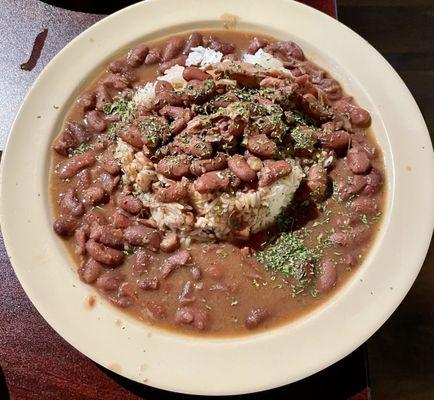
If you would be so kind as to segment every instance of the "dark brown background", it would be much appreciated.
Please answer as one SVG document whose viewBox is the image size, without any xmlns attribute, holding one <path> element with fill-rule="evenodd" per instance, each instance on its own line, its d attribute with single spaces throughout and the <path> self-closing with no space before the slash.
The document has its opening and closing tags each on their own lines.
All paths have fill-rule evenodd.
<svg viewBox="0 0 434 400">
<path fill-rule="evenodd" d="M 0 399 L 155 399 L 190 398 L 153 389 L 125 380 L 98 366 L 73 349 L 46 324 L 30 303 L 18 283 L 8 260 L 0 237 Z M 415 284 L 407 297 L 391 318 L 365 345 L 343 360 L 318 374 L 294 385 L 247 397 L 253 399 L 273 398 L 318 399 L 367 399 L 366 352 L 368 360 L 371 392 L 374 399 L 434 399 L 434 245 Z M 56 8 L 37 0 L 0 0 L 0 150 L 19 105 L 29 86 L 49 60 L 69 41 L 84 29 L 104 16 L 80 12 L 108 13 L 131 2 L 127 0 L 98 2 L 82 1 L 49 1 L 67 8 Z M 398 71 L 414 95 L 431 130 L 434 126 L 434 0 L 338 0 L 338 18 L 359 33 L 377 48 Z M 31 61 L 27 64 L 36 36 L 48 27 L 48 33 L 39 58 L 37 48 Z M 335 11 L 333 0 L 305 0 L 330 15 Z M 41 48 L 45 34 L 41 34 L 38 40 Z M 37 62 L 31 71 L 23 70 L 20 66 L 31 70 L 33 61 Z"/>
</svg>

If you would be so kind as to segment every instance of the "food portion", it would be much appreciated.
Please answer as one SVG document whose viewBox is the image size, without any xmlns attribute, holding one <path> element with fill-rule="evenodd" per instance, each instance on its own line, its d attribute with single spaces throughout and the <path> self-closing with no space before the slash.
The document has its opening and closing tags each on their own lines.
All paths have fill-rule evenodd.
<svg viewBox="0 0 434 400">
<path fill-rule="evenodd" d="M 111 302 L 148 323 L 185 332 L 236 334 L 266 329 L 296 318 L 322 302 L 345 281 L 369 249 L 382 214 L 384 170 L 381 153 L 368 129 L 371 115 L 344 94 L 340 85 L 325 71 L 307 59 L 298 44 L 253 34 L 227 31 L 182 34 L 152 44 L 138 44 L 124 56 L 109 63 L 106 70 L 80 95 L 67 117 L 62 131 L 55 140 L 51 184 L 55 212 L 54 231 L 65 239 L 78 265 L 77 271 L 82 281 L 95 286 Z"/>
</svg>

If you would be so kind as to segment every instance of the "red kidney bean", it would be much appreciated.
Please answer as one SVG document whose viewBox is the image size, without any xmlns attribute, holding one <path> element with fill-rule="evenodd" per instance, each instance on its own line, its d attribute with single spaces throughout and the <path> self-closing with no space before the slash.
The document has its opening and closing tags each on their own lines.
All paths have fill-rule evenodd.
<svg viewBox="0 0 434 400">
<path fill-rule="evenodd" d="M 164 319 L 167 317 L 167 313 L 166 309 L 163 305 L 158 303 L 154 301 L 149 301 L 147 304 L 147 308 L 149 311 L 152 318 L 162 320 L 160 319 Z"/>
<path fill-rule="evenodd" d="M 91 110 L 95 108 L 96 104 L 96 100 L 95 93 L 88 93 L 90 92 L 82 94 L 76 101 L 78 107 L 80 111 L 80 115 L 83 117 L 86 112 Z"/>
<path fill-rule="evenodd" d="M 252 169 L 256 172 L 260 171 L 262 169 L 263 165 L 263 164 L 260 158 L 257 157 L 252 155 L 246 155 L 246 159 L 247 163 L 250 167 Z"/>
<path fill-rule="evenodd" d="M 185 66 L 186 58 L 188 58 L 184 55 L 181 55 L 168 61 L 166 61 L 160 64 L 159 72 L 162 74 L 168 69 L 176 65 Z"/>
<path fill-rule="evenodd" d="M 177 268 L 187 265 L 186 264 L 190 261 L 191 257 L 190 253 L 186 250 L 179 250 L 169 257 L 165 259 L 161 267 L 160 266 L 161 276 L 164 280 L 167 276 Z"/>
<path fill-rule="evenodd" d="M 155 87 L 155 92 L 156 98 L 159 104 L 168 104 L 174 106 L 181 106 L 185 103 L 181 94 L 177 92 L 175 92 L 173 86 L 169 82 L 161 80 L 157 80 Z"/>
<path fill-rule="evenodd" d="M 249 43 L 247 49 L 247 53 L 250 54 L 255 54 L 259 49 L 263 48 L 269 44 L 269 41 L 265 39 L 261 38 L 254 37 Z"/>
<path fill-rule="evenodd" d="M 330 236 L 331 240 L 336 244 L 343 247 L 347 247 L 353 245 L 351 244 L 356 243 L 359 245 L 363 244 L 367 240 L 368 240 L 370 235 L 370 231 L 368 227 L 363 225 L 359 225 L 344 231 L 337 231 Z"/>
<path fill-rule="evenodd" d="M 220 52 L 224 55 L 234 53 L 235 49 L 235 46 L 231 44 L 223 42 L 216 38 L 211 38 L 211 40 L 208 44 L 208 47 L 216 51 Z"/>
<path fill-rule="evenodd" d="M 74 234 L 75 246 L 75 253 L 78 255 L 85 255 L 86 253 L 85 245 L 87 240 L 87 233 L 86 235 L 87 230 L 83 227 L 81 227 L 76 230 Z"/>
<path fill-rule="evenodd" d="M 143 225 L 131 225 L 124 229 L 124 236 L 126 241 L 130 244 L 134 246 L 143 246 L 152 251 L 158 251 L 160 246 L 161 238 L 160 233 L 156 230 Z"/>
<path fill-rule="evenodd" d="M 161 53 L 160 49 L 156 48 L 152 48 L 154 49 L 150 49 L 149 52 L 145 58 L 144 64 L 149 65 L 155 64 L 161 61 Z"/>
<path fill-rule="evenodd" d="M 132 222 L 122 211 L 118 210 L 112 216 L 112 223 L 115 228 L 125 228 L 131 225 L 133 223 Z"/>
<path fill-rule="evenodd" d="M 56 139 L 53 145 L 53 149 L 58 153 L 64 156 L 68 156 L 68 151 L 80 145 L 80 144 L 88 142 L 92 137 L 91 133 L 86 130 L 83 125 L 74 122 L 66 123 L 66 127 L 64 130 Z"/>
<path fill-rule="evenodd" d="M 96 282 L 96 281 L 100 276 L 103 272 L 103 270 L 102 265 L 98 262 L 91 258 L 90 257 L 78 270 L 78 274 L 81 280 L 86 283 L 90 284 Z"/>
<path fill-rule="evenodd" d="M 160 189 L 155 195 L 156 199 L 164 203 L 180 202 L 189 197 L 189 193 L 188 188 L 184 183 L 180 182 L 176 182 L 165 188 Z"/>
<path fill-rule="evenodd" d="M 350 202 L 349 207 L 350 210 L 355 213 L 362 214 L 369 216 L 376 215 L 379 211 L 379 206 L 375 199 L 367 196 L 360 196 Z"/>
<path fill-rule="evenodd" d="M 353 173 L 358 174 L 363 174 L 367 172 L 371 166 L 368 156 L 364 150 L 357 150 L 353 148 L 348 151 L 346 159 L 347 159 L 347 164 Z"/>
<path fill-rule="evenodd" d="M 92 180 L 93 180 L 91 171 L 89 169 L 85 169 L 81 171 L 76 175 L 76 188 L 79 189 L 86 189 L 92 185 Z"/>
<path fill-rule="evenodd" d="M 98 110 L 102 110 L 106 104 L 108 104 L 112 102 L 112 98 L 107 89 L 103 84 L 98 84 L 100 85 L 97 85 L 95 93 L 96 93 L 96 103 L 95 108 Z"/>
<path fill-rule="evenodd" d="M 134 125 L 127 125 L 119 132 L 119 136 L 126 142 L 131 145 L 139 149 L 141 149 L 145 143 L 143 136 L 138 127 Z"/>
<path fill-rule="evenodd" d="M 107 124 L 103 116 L 100 111 L 92 110 L 94 111 L 89 111 L 86 115 L 86 122 L 88 127 L 97 132 L 102 132 L 106 130 L 107 126 Z"/>
<path fill-rule="evenodd" d="M 332 149 L 337 151 L 342 150 L 348 148 L 349 143 L 350 141 L 350 137 L 349 133 L 343 130 L 331 131 L 319 131 L 315 133 L 317 137 L 321 143 L 322 147 L 329 149 Z"/>
<path fill-rule="evenodd" d="M 132 197 L 134 196 L 128 195 L 121 195 L 119 198 L 119 206 L 124 210 L 130 213 L 131 214 L 136 215 L 140 213 L 142 209 L 142 202 L 137 198 Z"/>
<path fill-rule="evenodd" d="M 276 144 L 265 135 L 263 134 L 252 136 L 248 138 L 247 145 L 247 149 L 252 153 L 261 157 L 270 158 L 275 156 L 277 152 L 277 148 Z"/>
<path fill-rule="evenodd" d="M 183 96 L 184 100 L 188 103 L 193 103 L 202 102 L 210 98 L 216 94 L 216 86 L 214 80 L 200 80 L 194 79 L 189 81 L 183 90 Z"/>
<path fill-rule="evenodd" d="M 190 163 L 189 159 L 186 155 L 182 154 L 178 155 L 172 156 L 167 156 L 158 162 L 156 169 L 158 173 L 159 173 L 170 179 L 178 179 L 189 174 L 189 163 Z"/>
<path fill-rule="evenodd" d="M 199 330 L 203 330 L 207 328 L 209 321 L 208 313 L 204 310 L 196 308 L 189 306 L 182 306 L 176 310 L 174 319 L 175 323 L 180 324 L 190 324 L 195 328 Z"/>
<path fill-rule="evenodd" d="M 256 178 L 256 173 L 249 165 L 244 157 L 238 154 L 234 154 L 228 161 L 228 166 L 231 171 L 240 179 L 245 182 L 253 182 Z"/>
<path fill-rule="evenodd" d="M 326 96 L 329 100 L 337 100 L 341 98 L 342 96 L 342 89 L 339 83 L 335 80 L 331 78 L 323 78 L 317 83 L 315 83 L 315 87 L 325 94 Z"/>
<path fill-rule="evenodd" d="M 104 86 L 117 90 L 121 90 L 125 89 L 130 85 L 130 81 L 125 76 L 117 74 L 109 73 L 98 82 Z"/>
<path fill-rule="evenodd" d="M 159 279 L 156 277 L 145 277 L 138 282 L 138 287 L 144 290 L 157 290 L 159 287 Z"/>
<path fill-rule="evenodd" d="M 366 176 L 366 181 L 367 183 L 362 192 L 368 195 L 372 195 L 376 193 L 381 189 L 383 180 L 380 171 L 376 170 L 377 169 L 372 169 L 372 171 L 367 175 Z"/>
<path fill-rule="evenodd" d="M 139 44 L 131 49 L 128 54 L 127 57 L 127 64 L 132 67 L 136 68 L 142 65 L 145 59 L 149 52 L 149 47 L 144 44 Z"/>
<path fill-rule="evenodd" d="M 197 32 L 193 32 L 188 38 L 185 44 L 185 46 L 183 50 L 183 54 L 188 55 L 192 48 L 195 47 L 202 46 L 203 42 L 203 35 Z"/>
<path fill-rule="evenodd" d="M 102 172 L 98 178 L 99 181 L 104 191 L 110 194 L 114 192 L 114 191 L 117 187 L 120 181 L 120 176 L 115 177 L 107 173 L 103 172 Z"/>
<path fill-rule="evenodd" d="M 190 172 L 194 175 L 198 176 L 202 175 L 207 172 L 224 169 L 227 165 L 227 158 L 224 153 L 218 152 L 214 158 L 210 159 L 192 160 L 190 167 Z"/>
<path fill-rule="evenodd" d="M 367 184 L 367 180 L 366 176 L 358 175 L 354 175 L 351 180 L 350 182 L 346 183 L 343 184 L 342 190 L 340 190 L 342 200 L 347 200 L 352 196 L 361 192 Z"/>
<path fill-rule="evenodd" d="M 269 185 L 279 179 L 291 173 L 293 167 L 288 162 L 284 160 L 274 161 L 270 160 L 266 160 L 264 163 L 264 168 L 258 173 L 259 181 L 259 187 L 264 187 Z"/>
<path fill-rule="evenodd" d="M 323 166 L 319 164 L 315 164 L 311 166 L 307 174 L 307 178 L 306 183 L 311 192 L 312 197 L 318 200 L 323 199 L 327 190 L 327 186 L 328 180 L 327 173 Z"/>
<path fill-rule="evenodd" d="M 95 240 L 91 239 L 86 243 L 86 250 L 91 257 L 97 261 L 103 264 L 114 267 L 120 265 L 123 261 L 124 256 L 123 252 L 96 242 Z"/>
<path fill-rule="evenodd" d="M 359 107 L 355 107 L 351 110 L 350 115 L 350 122 L 356 126 L 362 127 L 366 127 L 370 125 L 371 119 L 369 112 Z"/>
<path fill-rule="evenodd" d="M 122 282 L 124 278 L 123 277 L 118 271 L 110 270 L 111 271 L 106 271 L 104 272 L 97 278 L 96 283 L 96 287 L 106 292 L 112 292 L 117 291 Z"/>
<path fill-rule="evenodd" d="M 116 175 L 120 174 L 121 170 L 121 167 L 117 160 L 114 158 L 113 154 L 114 150 L 114 146 L 112 145 L 107 148 L 104 152 L 101 157 L 101 164 L 102 168 L 110 174 L 112 175 Z"/>
<path fill-rule="evenodd" d="M 332 260 L 326 259 L 321 262 L 318 269 L 317 280 L 316 286 L 320 293 L 325 293 L 331 290 L 335 286 L 337 279 L 337 272 L 334 264 Z"/>
<path fill-rule="evenodd" d="M 68 237 L 68 236 L 72 236 L 77 228 L 79 223 L 76 219 L 70 216 L 61 216 L 54 222 L 53 227 L 54 230 L 58 235 Z"/>
<path fill-rule="evenodd" d="M 251 329 L 252 329 L 256 328 L 262 324 L 270 317 L 270 313 L 268 309 L 261 307 L 260 308 L 256 308 L 251 310 L 248 314 L 245 319 L 245 324 L 246 328 Z"/>
<path fill-rule="evenodd" d="M 293 58 L 300 61 L 304 61 L 304 55 L 302 49 L 295 43 L 291 41 L 279 41 L 276 45 L 277 51 L 285 58 L 283 59 L 289 60 Z"/>
<path fill-rule="evenodd" d="M 177 138 L 176 144 L 184 153 L 200 158 L 209 158 L 212 153 L 212 145 L 206 142 L 198 136 L 185 136 L 181 138 Z"/>
<path fill-rule="evenodd" d="M 104 225 L 92 224 L 90 231 L 90 239 L 94 240 L 110 247 L 117 248 L 122 248 L 124 243 L 124 236 L 122 230 L 108 225 Z"/>
<path fill-rule="evenodd" d="M 64 193 L 59 195 L 58 201 L 60 210 L 62 214 L 66 214 L 70 215 L 74 217 L 79 217 L 84 214 L 85 210 L 83 205 L 76 197 L 76 192 L 74 188 L 70 188 Z"/>
<path fill-rule="evenodd" d="M 206 72 L 197 67 L 192 66 L 184 68 L 183 77 L 186 81 L 197 80 L 203 81 L 208 79 L 212 79 L 212 76 Z"/>
<path fill-rule="evenodd" d="M 183 38 L 174 36 L 176 37 L 172 37 L 167 41 L 165 46 L 162 52 L 162 61 L 165 62 L 174 58 L 179 54 L 184 47 L 185 43 L 185 41 Z"/>
<path fill-rule="evenodd" d="M 230 184 L 229 175 L 222 171 L 212 171 L 204 174 L 197 178 L 194 184 L 195 189 L 200 193 L 209 193 L 217 191 L 224 191 L 228 188 Z"/>
<path fill-rule="evenodd" d="M 108 202 L 109 201 L 109 197 L 105 191 L 101 187 L 95 186 L 93 186 L 83 191 L 82 197 L 82 201 L 84 205 L 91 207 L 95 206 L 99 204 L 104 204 Z"/>
<path fill-rule="evenodd" d="M 93 153 L 89 151 L 79 154 L 67 159 L 62 161 L 57 165 L 56 170 L 58 177 L 62 179 L 66 179 L 71 178 L 83 169 L 94 165 L 96 163 L 96 159 Z"/>
</svg>

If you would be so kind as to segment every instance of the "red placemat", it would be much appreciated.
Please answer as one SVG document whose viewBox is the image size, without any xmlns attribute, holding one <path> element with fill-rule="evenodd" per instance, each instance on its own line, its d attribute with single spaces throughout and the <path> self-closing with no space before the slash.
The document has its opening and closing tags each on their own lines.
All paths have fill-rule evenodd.
<svg viewBox="0 0 434 400">
<path fill-rule="evenodd" d="M 186 399 L 193 396 L 179 395 L 151 388 L 125 379 L 99 366 L 84 356 L 63 340 L 40 316 L 26 296 L 15 276 L 0 236 L 0 330 L 0 399 L 105 399 Z M 133 2 L 118 0 L 100 5 L 95 2 L 77 1 L 49 1 L 59 7 L 35 0 L 2 0 L 2 17 L 0 21 L 0 30 L 3 34 L 0 46 L 0 111 L 0 150 L 4 144 L 13 119 L 25 94 L 36 77 L 52 57 L 74 37 L 109 13 Z M 360 348 L 341 361 L 313 376 L 297 383 L 273 390 L 248 396 L 252 399 L 314 398 L 368 400 L 366 356 L 364 349 Z M 305 0 L 303 2 L 336 17 L 336 6 L 334 0 Z"/>
</svg>

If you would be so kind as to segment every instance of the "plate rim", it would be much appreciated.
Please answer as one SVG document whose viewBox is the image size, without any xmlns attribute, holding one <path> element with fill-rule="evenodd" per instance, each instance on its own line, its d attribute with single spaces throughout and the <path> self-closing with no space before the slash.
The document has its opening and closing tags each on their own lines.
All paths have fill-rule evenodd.
<svg viewBox="0 0 434 400">
<path fill-rule="evenodd" d="M 1 172 L 1 185 L 2 195 L 0 212 L 2 217 L 2 229 L 6 248 L 8 253 L 12 259 L 20 258 L 10 238 L 15 235 L 9 229 L 11 224 L 5 205 L 7 203 L 5 194 L 6 186 L 10 187 L 5 174 L 11 168 L 9 164 L 13 164 L 12 155 L 8 148 L 13 146 L 11 137 L 16 136 L 16 127 L 25 107 L 29 101 L 30 96 L 47 76 L 59 58 L 63 57 L 75 43 L 79 43 L 90 34 L 102 29 L 101 27 L 115 23 L 114 21 L 122 15 L 125 15 L 152 4 L 158 3 L 163 4 L 158 0 L 151 0 L 144 2 L 135 4 L 107 17 L 89 28 L 68 44 L 44 69 L 38 77 L 27 94 L 13 123 L 3 156 Z M 288 383 L 288 379 L 282 378 L 270 383 L 264 384 L 259 382 L 255 385 L 250 385 L 251 389 L 245 386 L 237 388 L 233 383 L 228 392 L 226 389 L 207 391 L 194 389 L 190 391 L 189 387 L 185 385 L 181 388 L 163 383 L 149 381 L 150 385 L 168 390 L 196 394 L 235 394 L 248 393 L 267 389 Z M 413 272 L 412 276 L 407 280 L 407 290 L 402 290 L 400 295 L 401 299 L 391 307 L 382 316 L 381 321 L 376 323 L 376 327 L 366 335 L 363 341 L 373 334 L 385 321 L 399 304 L 412 285 L 421 267 L 429 246 L 430 238 L 427 233 L 424 243 L 420 247 L 414 265 L 419 264 L 419 267 L 412 268 Z M 425 131 L 425 145 L 431 145 L 427 129 L 422 116 L 415 102 L 408 89 L 394 70 L 371 45 L 367 44 L 370 51 L 375 53 L 381 60 L 388 71 L 400 85 L 400 89 L 407 92 L 407 99 L 412 103 L 413 109 L 416 113 L 420 129 Z M 56 322 L 46 318 L 47 312 L 43 307 L 38 307 L 38 301 L 34 299 L 35 294 L 24 275 L 23 269 L 13 264 L 14 270 L 21 284 L 34 305 L 47 322 L 63 337 L 69 336 L 58 332 L 60 331 L 64 333 L 64 329 L 60 329 Z M 318 364 L 317 369 L 302 373 L 294 377 L 296 379 L 290 381 L 301 379 L 324 368 L 340 359 L 352 351 L 347 351 L 349 347 L 353 347 L 353 350 L 358 346 L 351 345 L 337 353 L 326 361 Z M 320 20 L 326 18 L 343 27 L 341 23 L 326 15 L 318 11 L 300 3 L 277 0 L 272 0 L 278 4 L 293 7 L 300 10 L 309 9 L 308 13 L 310 13 Z M 76 343 L 70 343 L 90 358 L 104 366 L 108 367 L 103 362 L 102 364 L 86 351 L 83 346 Z M 434 213 L 431 209 L 430 217 L 425 225 L 425 231 L 429 233 L 429 223 L 431 220 L 431 235 L 434 218 Z M 128 378 L 140 381 L 141 377 L 137 380 L 137 376 L 133 377 L 129 374 L 125 374 L 121 371 L 117 371 L 112 368 L 116 372 Z M 255 341 L 264 334 L 245 337 L 247 341 Z M 360 39 L 360 36 L 345 27 L 347 33 L 352 36 Z M 427 174 L 433 175 L 433 167 Z M 346 293 L 349 289 L 349 283 L 346 287 Z M 193 0 L 188 3 L 198 3 Z M 431 189 L 431 200 L 432 198 L 432 187 Z M 431 159 L 431 168 L 433 163 Z M 338 301 L 335 299 L 330 301 Z"/>
</svg>

